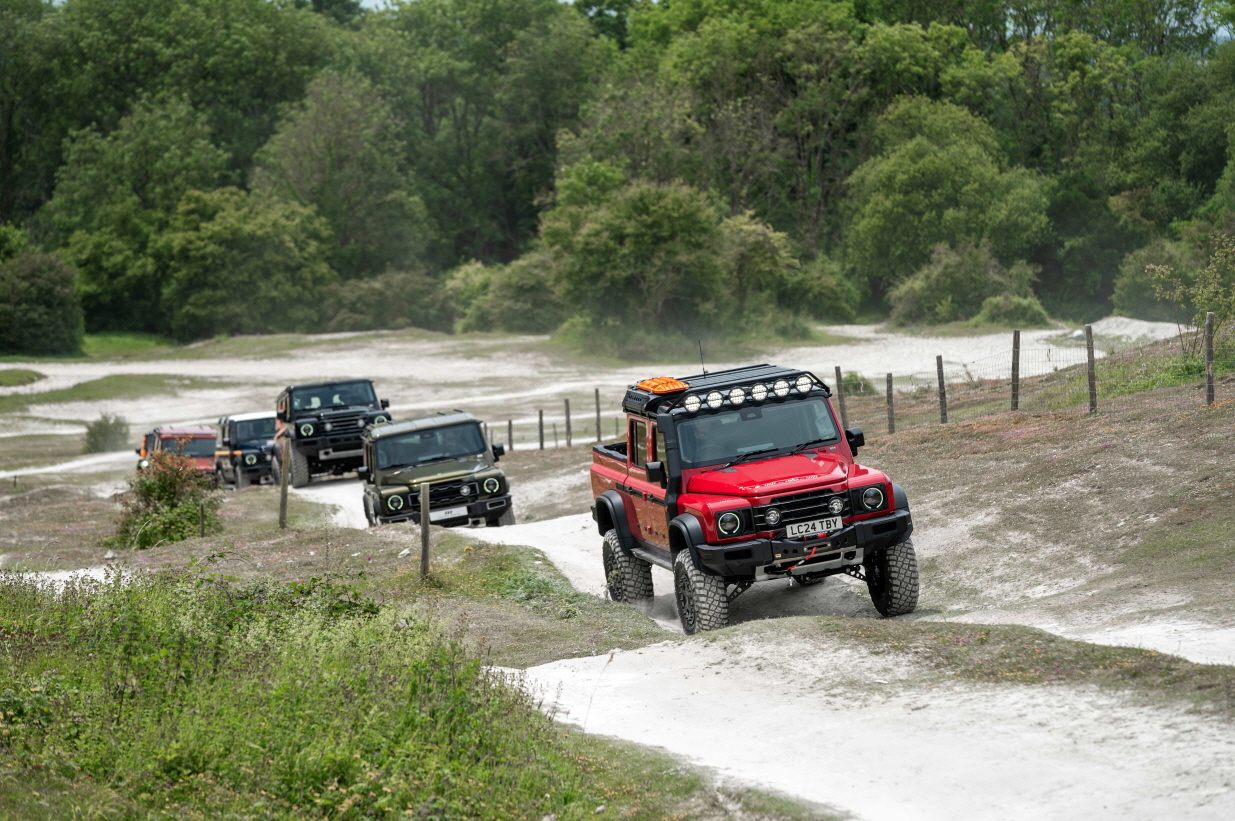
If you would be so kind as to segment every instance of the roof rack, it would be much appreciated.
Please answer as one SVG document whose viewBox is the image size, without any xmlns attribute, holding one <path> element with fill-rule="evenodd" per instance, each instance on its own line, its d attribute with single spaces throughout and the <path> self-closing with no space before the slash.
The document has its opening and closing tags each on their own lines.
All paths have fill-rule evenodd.
<svg viewBox="0 0 1235 821">
<path fill-rule="evenodd" d="M 678 377 L 677 381 L 686 385 L 685 389 L 669 392 L 655 392 L 665 384 L 660 379 L 650 380 L 628 387 L 623 403 L 624 411 L 645 416 L 681 408 L 690 413 L 774 401 L 818 391 L 825 397 L 831 397 L 831 389 L 810 371 L 771 365 L 765 363 L 709 373 Z M 779 384 L 783 392 L 776 389 Z"/>
</svg>

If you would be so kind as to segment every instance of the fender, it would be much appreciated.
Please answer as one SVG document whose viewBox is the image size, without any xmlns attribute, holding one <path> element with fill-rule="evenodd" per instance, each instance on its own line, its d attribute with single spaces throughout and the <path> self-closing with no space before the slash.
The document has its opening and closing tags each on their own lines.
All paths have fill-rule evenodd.
<svg viewBox="0 0 1235 821">
<path fill-rule="evenodd" d="M 714 571 L 708 568 L 701 562 L 698 551 L 698 545 L 707 543 L 701 524 L 692 513 L 683 513 L 673 518 L 670 524 L 670 546 L 671 552 L 676 558 L 676 553 L 683 549 L 687 549 L 696 567 L 706 575 L 717 575 Z"/>
<path fill-rule="evenodd" d="M 909 503 L 907 495 L 904 489 L 897 484 L 893 483 L 892 488 L 893 488 L 894 500 L 896 509 L 900 509 L 909 510 Z"/>
<path fill-rule="evenodd" d="M 628 553 L 636 543 L 629 529 L 629 521 L 627 517 L 623 497 L 615 490 L 607 490 L 596 498 L 593 514 L 598 526 L 598 531 L 602 537 L 610 529 L 616 529 L 623 549 Z"/>
</svg>

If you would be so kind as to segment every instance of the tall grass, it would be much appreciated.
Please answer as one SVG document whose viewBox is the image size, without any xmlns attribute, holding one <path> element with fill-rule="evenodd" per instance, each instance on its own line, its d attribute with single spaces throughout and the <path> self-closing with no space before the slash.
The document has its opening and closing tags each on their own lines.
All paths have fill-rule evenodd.
<svg viewBox="0 0 1235 821">
<path fill-rule="evenodd" d="M 238 585 L 197 570 L 71 581 L 62 588 L 14 574 L 0 574 L 0 761 L 30 771 L 50 771 L 108 786 L 147 811 L 217 818 L 233 812 L 260 818 L 453 818 L 582 817 L 595 811 L 582 765 L 562 748 L 552 724 L 525 693 L 493 674 L 430 623 L 376 607 L 331 579 L 286 586 L 267 581 Z"/>
</svg>

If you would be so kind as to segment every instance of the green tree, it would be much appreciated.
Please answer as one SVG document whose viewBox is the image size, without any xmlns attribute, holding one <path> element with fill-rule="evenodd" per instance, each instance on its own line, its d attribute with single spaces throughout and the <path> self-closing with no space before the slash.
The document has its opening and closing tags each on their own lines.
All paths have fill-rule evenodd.
<svg viewBox="0 0 1235 821">
<path fill-rule="evenodd" d="M 55 75 L 56 41 L 49 21 L 53 16 L 50 5 L 40 0 L 0 0 L 0 224 L 29 214 L 46 196 L 57 159 L 57 147 L 47 137 L 48 123 L 55 115 L 54 94 L 51 88 Z"/>
<path fill-rule="evenodd" d="M 209 192 L 189 191 L 183 197 L 166 230 L 158 239 L 156 253 L 167 264 L 167 275 L 162 291 L 162 303 L 168 313 L 171 332 L 181 341 L 216 335 L 315 331 L 320 320 L 323 290 L 337 280 L 326 259 L 331 238 L 328 225 L 308 206 L 228 187 Z"/>
<path fill-rule="evenodd" d="M 74 271 L 58 257 L 26 250 L 0 263 L 0 352 L 11 354 L 50 355 L 79 353 L 81 348 L 83 325 L 81 306 L 73 287 Z"/>
<path fill-rule="evenodd" d="M 1036 274 L 1029 265 L 1021 261 L 1005 268 L 991 252 L 988 242 L 964 244 L 958 248 L 940 246 L 934 249 L 929 263 L 896 286 L 890 295 L 893 322 L 900 324 L 917 323 L 937 324 L 973 318 L 984 308 L 988 300 L 1000 298 L 1019 299 L 1033 298 L 1031 286 Z M 1039 305 L 1037 311 L 1046 316 Z"/>
<path fill-rule="evenodd" d="M 364 79 L 327 72 L 309 84 L 304 101 L 289 109 L 268 144 L 257 155 L 252 187 L 313 207 L 330 225 L 335 239 L 331 255 L 333 266 L 345 279 L 370 275 L 392 267 L 406 267 L 418 263 L 429 232 L 424 204 L 409 192 L 410 183 L 403 169 L 397 125 L 384 101 Z"/>
<path fill-rule="evenodd" d="M 180 97 L 140 100 L 116 130 L 106 136 L 92 128 L 74 134 L 66 152 L 66 163 L 58 174 L 55 195 L 46 208 L 63 241 L 66 257 L 75 265 L 88 329 L 163 332 L 169 329 L 159 301 L 167 272 L 151 251 L 151 244 L 166 225 L 184 193 L 190 189 L 209 189 L 217 185 L 226 167 L 226 154 L 213 145 L 206 119 Z"/>
</svg>

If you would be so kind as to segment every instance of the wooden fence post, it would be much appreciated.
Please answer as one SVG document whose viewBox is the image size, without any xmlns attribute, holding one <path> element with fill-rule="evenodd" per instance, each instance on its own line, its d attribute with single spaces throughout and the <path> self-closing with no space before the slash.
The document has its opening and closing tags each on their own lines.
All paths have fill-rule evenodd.
<svg viewBox="0 0 1235 821">
<path fill-rule="evenodd" d="M 602 438 L 601 425 L 601 409 L 599 393 L 599 388 L 595 388 L 595 403 L 596 425 L 596 438 L 597 444 L 601 443 Z"/>
<path fill-rule="evenodd" d="M 1095 358 L 1092 326 L 1088 324 L 1085 327 L 1087 354 L 1088 383 L 1089 401 L 1089 413 L 1096 413 L 1097 409 L 1097 398 Z"/>
<path fill-rule="evenodd" d="M 425 482 L 420 485 L 420 518 L 421 540 L 420 575 L 423 580 L 429 573 L 430 521 L 430 483 Z"/>
<path fill-rule="evenodd" d="M 565 409 L 565 431 L 566 445 L 569 449 L 572 445 L 572 431 L 570 407 L 570 402 L 568 398 L 564 399 Z"/>
<path fill-rule="evenodd" d="M 545 448 L 545 438 L 544 415 L 543 408 L 538 411 L 539 448 L 543 451 Z"/>
<path fill-rule="evenodd" d="M 290 469 L 289 464 L 290 436 L 285 429 L 283 441 L 282 454 L 280 461 L 280 484 L 279 529 L 287 529 L 287 507 Z"/>
<path fill-rule="evenodd" d="M 513 420 L 508 420 L 507 429 L 507 443 L 506 448 L 509 452 L 514 450 L 513 424 Z"/>
<path fill-rule="evenodd" d="M 842 372 L 840 367 L 836 365 L 835 370 L 836 395 L 838 400 L 842 423 L 842 427 L 848 428 L 847 412 L 844 393 Z"/>
<path fill-rule="evenodd" d="M 886 377 L 887 413 L 889 434 L 895 433 L 894 411 L 893 388 L 893 375 L 889 372 Z"/>
<path fill-rule="evenodd" d="M 1020 357 L 1020 329 L 1013 330 L 1013 338 L 1011 372 L 1011 411 L 1019 411 L 1019 405 Z"/>
<path fill-rule="evenodd" d="M 1205 361 L 1206 383 L 1206 405 L 1212 405 L 1215 400 L 1214 355 L 1214 332 L 1215 312 L 1207 312 L 1205 323 Z"/>
<path fill-rule="evenodd" d="M 941 424 L 947 424 L 947 399 L 942 356 L 938 354 L 937 359 L 937 365 L 938 387 L 940 410 L 940 420 Z"/>
</svg>

